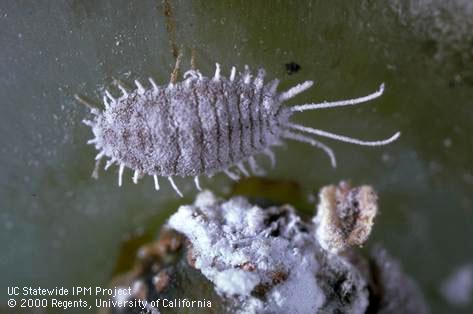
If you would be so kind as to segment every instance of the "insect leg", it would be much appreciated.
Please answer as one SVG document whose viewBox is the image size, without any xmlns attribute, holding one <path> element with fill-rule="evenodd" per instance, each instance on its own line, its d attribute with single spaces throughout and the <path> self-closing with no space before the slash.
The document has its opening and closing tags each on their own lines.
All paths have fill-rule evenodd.
<svg viewBox="0 0 473 314">
<path fill-rule="evenodd" d="M 180 65 L 182 57 L 182 53 L 183 52 L 179 53 L 176 59 L 176 63 L 174 68 L 171 74 L 170 80 L 170 84 L 171 86 L 175 84 L 177 82 L 179 73 Z"/>
<path fill-rule="evenodd" d="M 269 149 L 266 149 L 262 152 L 269 157 L 271 164 L 271 168 L 274 168 L 276 164 L 276 158 L 274 153 Z"/>
<path fill-rule="evenodd" d="M 160 189 L 158 178 L 157 175 L 153 175 L 154 183 L 156 192 L 157 191 Z"/>
<path fill-rule="evenodd" d="M 256 77 L 254 81 L 255 87 L 256 85 L 257 90 L 260 90 L 263 86 L 264 78 L 266 74 L 264 70 L 265 69 L 259 69 Z"/>
<path fill-rule="evenodd" d="M 280 82 L 278 79 L 275 79 L 271 81 L 266 85 L 266 87 L 268 90 L 269 94 L 275 94 L 278 86 Z"/>
<path fill-rule="evenodd" d="M 116 160 L 112 158 L 113 159 L 111 159 L 107 161 L 105 166 L 104 169 L 105 171 L 108 170 L 109 167 L 114 164 Z"/>
<path fill-rule="evenodd" d="M 152 86 L 155 92 L 156 91 L 158 90 L 158 87 L 156 83 L 153 78 L 149 77 L 148 79 Z"/>
<path fill-rule="evenodd" d="M 244 166 L 243 162 L 241 162 L 237 163 L 237 165 L 238 169 L 242 172 L 244 176 L 249 177 L 250 175 L 249 173 Z"/>
<path fill-rule="evenodd" d="M 284 92 L 279 95 L 279 102 L 283 102 L 291 98 L 292 98 L 308 89 L 313 85 L 313 81 L 304 81 L 306 82 L 297 85 Z"/>
<path fill-rule="evenodd" d="M 77 94 L 75 94 L 74 97 L 76 100 L 77 101 L 82 104 L 89 108 L 92 114 L 97 115 L 99 114 L 99 110 L 90 103 L 85 100 L 85 99 L 81 97 Z"/>
<path fill-rule="evenodd" d="M 243 78 L 243 82 L 246 84 L 249 84 L 251 80 L 251 73 L 248 65 L 245 65 L 244 68 L 245 69 L 243 75 L 242 74 Z"/>
<path fill-rule="evenodd" d="M 137 87 L 138 93 L 140 94 L 144 94 L 144 93 L 146 90 L 143 86 L 138 80 L 134 80 L 134 82 Z"/>
<path fill-rule="evenodd" d="M 124 96 L 128 96 L 128 94 L 127 90 L 123 87 L 124 86 L 118 83 L 118 85 L 117 83 L 118 87 L 121 91 L 123 95 Z"/>
<path fill-rule="evenodd" d="M 122 179 L 125 166 L 124 164 L 120 164 L 119 168 L 118 179 L 118 186 L 121 187 L 122 185 Z"/>
<path fill-rule="evenodd" d="M 236 174 L 227 169 L 225 169 L 224 172 L 230 179 L 234 181 L 237 181 L 241 178 Z"/>
<path fill-rule="evenodd" d="M 179 195 L 182 199 L 183 195 L 175 183 L 172 177 L 168 177 L 168 179 L 170 182 L 173 188 L 178 195 Z"/>
<path fill-rule="evenodd" d="M 116 100 L 111 94 L 108 90 L 105 90 L 105 93 L 108 98 L 112 101 L 113 104 Z"/>
<path fill-rule="evenodd" d="M 249 159 L 249 163 L 251 170 L 255 175 L 260 176 L 265 175 L 265 171 L 259 167 L 256 161 L 252 155 Z"/>
<path fill-rule="evenodd" d="M 95 125 L 96 124 L 92 121 L 88 120 L 83 119 L 85 120 L 82 120 L 82 124 L 83 123 L 88 126 L 90 127 L 94 127 Z"/>
<path fill-rule="evenodd" d="M 99 175 L 99 171 L 100 163 L 102 159 L 103 155 L 100 156 L 103 152 L 96 156 L 100 158 L 96 158 L 96 160 L 94 168 L 92 173 L 91 176 L 94 179 L 98 179 Z"/>
<path fill-rule="evenodd" d="M 195 48 L 192 48 L 191 51 L 191 57 L 190 62 L 191 70 L 196 70 L 196 66 L 195 55 L 196 53 Z"/>
<path fill-rule="evenodd" d="M 291 107 L 291 111 L 296 112 L 300 112 L 308 110 L 313 110 L 317 109 L 330 108 L 342 106 L 356 105 L 357 104 L 364 103 L 379 97 L 383 94 L 384 90 L 384 83 L 380 85 L 379 89 L 375 92 L 366 96 L 361 97 L 357 98 L 330 102 L 315 103 L 299 105 Z"/>
<path fill-rule="evenodd" d="M 126 86 L 127 85 L 118 79 L 114 77 L 112 77 L 113 79 L 113 84 L 117 86 L 120 91 L 122 92 L 122 96 L 128 96 L 128 92 L 124 86 Z"/>
<path fill-rule="evenodd" d="M 230 78 L 229 76 L 230 81 L 234 81 L 236 73 L 236 69 L 234 65 L 231 70 Z"/>
<path fill-rule="evenodd" d="M 197 189 L 199 190 L 197 191 L 202 191 L 202 189 L 200 185 L 199 176 L 195 176 L 194 179 L 195 184 Z"/>
<path fill-rule="evenodd" d="M 110 107 L 110 104 L 107 98 L 108 97 L 104 95 L 103 98 L 103 102 L 106 110 L 107 109 Z"/>
<path fill-rule="evenodd" d="M 336 160 L 335 155 L 331 148 L 320 142 L 304 135 L 296 133 L 287 130 L 283 132 L 282 136 L 285 138 L 301 142 L 310 144 L 311 145 L 319 148 L 323 150 L 329 157 L 330 158 L 332 167 L 335 168 L 336 166 Z"/>
<path fill-rule="evenodd" d="M 140 174 L 139 170 L 136 170 L 135 169 L 134 174 L 132 179 L 134 184 L 137 184 L 138 182 L 139 176 L 140 178 Z"/>
<path fill-rule="evenodd" d="M 220 64 L 218 63 L 216 63 L 216 69 L 215 73 L 214 78 L 215 81 L 219 81 L 220 79 L 220 71 L 221 73 Z"/>
<path fill-rule="evenodd" d="M 358 139 L 336 134 L 317 129 L 312 128 L 292 123 L 287 123 L 286 126 L 293 129 L 312 134 L 333 139 L 338 141 L 350 143 L 363 146 L 380 146 L 389 144 L 398 139 L 401 133 L 397 132 L 389 138 L 383 140 L 375 141 L 365 141 Z"/>
</svg>

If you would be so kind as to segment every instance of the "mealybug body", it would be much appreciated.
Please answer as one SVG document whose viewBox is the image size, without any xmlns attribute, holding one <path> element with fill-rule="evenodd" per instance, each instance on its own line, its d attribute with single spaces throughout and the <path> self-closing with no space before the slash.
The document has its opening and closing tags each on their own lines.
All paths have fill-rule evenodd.
<svg viewBox="0 0 473 314">
<path fill-rule="evenodd" d="M 303 133 L 312 134 L 361 145 L 376 146 L 387 144 L 399 138 L 399 131 L 387 140 L 370 142 L 363 141 L 291 123 L 288 118 L 295 112 L 316 109 L 358 104 L 379 97 L 383 92 L 383 84 L 376 93 L 357 99 L 284 107 L 283 102 L 311 87 L 313 82 L 307 81 L 281 93 L 277 93 L 278 79 L 264 84 L 265 71 L 260 69 L 254 78 L 247 67 L 244 72 L 237 75 L 234 66 L 228 79 L 220 75 L 220 68 L 217 63 L 216 72 L 213 78 L 203 77 L 199 71 L 193 70 L 186 72 L 182 82 L 172 82 L 165 86 L 159 86 L 150 78 L 151 88 L 147 89 L 136 80 L 137 89 L 129 92 L 119 85 L 123 95 L 116 99 L 107 90 L 104 98 L 105 110 L 91 109 L 96 118 L 83 121 L 92 128 L 95 138 L 87 143 L 95 145 L 98 151 L 95 175 L 102 157 L 109 157 L 105 169 L 116 163 L 119 167 L 119 185 L 121 185 L 123 172 L 126 167 L 134 170 L 133 180 L 135 184 L 142 175 L 150 175 L 154 177 L 156 189 L 159 189 L 158 176 L 167 176 L 178 195 L 183 196 L 172 179 L 175 176 L 187 177 L 192 175 L 195 179 L 196 186 L 200 189 L 198 178 L 202 175 L 210 176 L 223 171 L 232 179 L 239 179 L 238 174 L 230 171 L 235 165 L 243 175 L 249 175 L 243 163 L 248 162 L 254 173 L 260 173 L 253 156 L 260 154 L 268 154 L 274 164 L 274 156 L 270 147 L 280 144 L 284 138 L 308 143 L 324 150 L 331 159 L 332 166 L 336 166 L 335 156 L 330 148 Z"/>
</svg>

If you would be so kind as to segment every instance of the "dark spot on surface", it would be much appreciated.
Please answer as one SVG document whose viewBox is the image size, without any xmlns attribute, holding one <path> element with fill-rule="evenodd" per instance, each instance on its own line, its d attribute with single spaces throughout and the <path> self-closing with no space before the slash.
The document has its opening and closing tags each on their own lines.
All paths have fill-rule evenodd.
<svg viewBox="0 0 473 314">
<path fill-rule="evenodd" d="M 346 274 L 342 274 L 333 284 L 333 291 L 338 297 L 342 304 L 350 304 L 352 300 L 354 291 L 355 289 L 352 283 L 351 284 L 346 276 Z"/>
<path fill-rule="evenodd" d="M 288 74 L 291 75 L 298 72 L 301 68 L 302 67 L 298 64 L 294 62 L 290 62 L 285 64 L 285 67 Z"/>
<path fill-rule="evenodd" d="M 275 285 L 276 285 L 287 280 L 288 276 L 288 273 L 281 271 L 275 271 L 271 273 L 272 284 Z"/>
<path fill-rule="evenodd" d="M 300 222 L 296 222 L 296 225 L 300 232 L 304 233 L 308 233 L 309 231 L 308 227 L 304 224 Z"/>
</svg>

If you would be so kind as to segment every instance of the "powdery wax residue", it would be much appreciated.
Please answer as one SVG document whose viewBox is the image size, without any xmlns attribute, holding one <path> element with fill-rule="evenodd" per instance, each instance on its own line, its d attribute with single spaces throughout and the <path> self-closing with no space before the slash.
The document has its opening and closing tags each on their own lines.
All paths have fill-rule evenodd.
<svg viewBox="0 0 473 314">
<path fill-rule="evenodd" d="M 469 263 L 460 267 L 453 272 L 444 282 L 441 287 L 441 292 L 445 299 L 451 304 L 458 306 L 465 306 L 472 302 L 473 294 L 473 264 Z"/>
<path fill-rule="evenodd" d="M 226 201 L 219 200 L 210 192 L 203 192 L 198 197 L 194 205 L 182 206 L 170 219 L 168 223 L 170 227 L 184 234 L 191 242 L 195 268 L 199 269 L 215 286 L 216 290 L 221 296 L 235 298 L 237 310 L 247 313 L 263 312 L 278 313 L 314 313 L 323 309 L 327 309 L 328 297 L 333 298 L 333 287 L 329 287 L 331 292 L 325 291 L 318 283 L 326 273 L 353 278 L 347 281 L 351 293 L 347 298 L 350 313 L 363 313 L 367 305 L 367 294 L 365 290 L 365 283 L 361 276 L 345 262 L 326 263 L 330 259 L 340 259 L 335 255 L 331 257 L 325 256 L 316 239 L 312 225 L 305 224 L 295 213 L 293 208 L 288 206 L 263 208 L 251 205 L 245 198 L 236 197 Z M 318 255 L 324 255 L 323 266 L 318 260 Z M 328 269 L 334 265 L 338 265 L 336 269 Z M 356 274 L 347 276 L 347 272 Z"/>
<path fill-rule="evenodd" d="M 292 114 L 304 111 L 357 105 L 380 97 L 384 91 L 384 84 L 374 93 L 361 97 L 330 102 L 311 103 L 284 107 L 284 103 L 312 86 L 314 81 L 306 81 L 283 92 L 278 92 L 278 78 L 264 84 L 265 70 L 259 69 L 254 76 L 247 65 L 243 73 L 237 74 L 234 66 L 228 78 L 222 75 L 220 66 L 217 62 L 214 78 L 206 77 L 196 70 L 187 71 L 182 82 L 176 82 L 180 61 L 179 56 L 169 85 L 158 86 L 150 77 L 151 88 L 146 88 L 135 79 L 136 90 L 128 91 L 118 83 L 121 95 L 115 98 L 107 89 L 103 98 L 105 110 L 101 111 L 77 95 L 75 99 L 89 107 L 94 118 L 82 122 L 91 127 L 95 137 L 87 142 L 94 145 L 98 152 L 93 177 L 98 179 L 98 172 L 102 158 L 108 158 L 105 169 L 114 164 L 119 165 L 118 186 L 122 185 L 125 167 L 134 170 L 133 180 L 135 184 L 145 175 L 153 176 L 156 191 L 160 189 L 158 177 L 167 177 L 171 185 L 179 196 L 184 197 L 173 177 L 194 177 L 195 186 L 200 191 L 200 176 L 211 176 L 222 171 L 234 180 L 251 175 L 244 165 L 249 164 L 252 173 L 259 176 L 263 173 L 255 158 L 259 155 L 267 155 L 274 165 L 273 148 L 281 145 L 284 140 L 295 140 L 322 149 L 330 159 L 332 166 L 336 168 L 336 159 L 333 150 L 312 136 L 323 137 L 364 146 L 382 146 L 399 139 L 400 131 L 386 139 L 378 141 L 365 141 L 297 124 L 291 121 Z"/>
<path fill-rule="evenodd" d="M 376 195 L 370 186 L 350 187 L 345 181 L 340 184 L 323 187 L 319 195 L 320 200 L 316 217 L 312 219 L 302 220 L 291 206 L 287 205 L 264 208 L 250 204 L 244 197 L 235 197 L 228 200 L 219 199 L 210 192 L 201 192 L 193 204 L 179 207 L 159 236 L 159 240 L 145 245 L 140 250 L 140 262 L 113 284 L 135 287 L 132 299 L 157 299 L 171 295 L 189 297 L 189 290 L 195 298 L 204 298 L 212 301 L 213 310 L 219 313 L 342 313 L 425 314 L 429 313 L 421 291 L 413 280 L 402 271 L 401 264 L 379 245 L 373 250 L 368 258 L 355 249 L 365 241 L 370 232 L 377 209 Z M 121 311 L 120 313 L 136 313 L 134 309 Z M 463 284 L 458 289 L 472 290 Z"/>
</svg>

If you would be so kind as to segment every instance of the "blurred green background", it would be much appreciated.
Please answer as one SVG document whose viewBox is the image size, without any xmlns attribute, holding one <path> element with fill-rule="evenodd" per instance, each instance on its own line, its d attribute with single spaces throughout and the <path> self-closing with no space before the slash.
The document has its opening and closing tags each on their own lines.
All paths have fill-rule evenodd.
<svg viewBox="0 0 473 314">
<path fill-rule="evenodd" d="M 0 239 L 3 243 L 0 255 L 0 311 L 6 311 L 7 286 L 105 286 L 111 279 L 123 241 L 129 238 L 156 232 L 156 228 L 178 205 L 191 202 L 196 193 L 191 179 L 177 179 L 186 197 L 180 200 L 165 181 L 161 192 L 155 193 L 151 177 L 136 185 L 131 184 L 131 172 L 127 170 L 124 187 L 117 188 L 117 168 L 102 173 L 98 182 L 90 178 L 94 163 L 95 149 L 85 143 L 91 136 L 90 129 L 80 122 L 88 113 L 85 107 L 73 101 L 75 92 L 99 103 L 104 86 L 117 93 L 112 80 L 119 79 L 130 86 L 134 79 L 152 77 L 161 84 L 167 83 L 174 63 L 170 42 L 172 36 L 184 52 L 184 69 L 189 68 L 190 50 L 195 49 L 198 68 L 206 75 L 213 75 L 215 61 L 222 65 L 222 72 L 227 75 L 234 64 L 240 70 L 246 63 L 253 69 L 264 66 L 270 78 L 281 78 L 281 90 L 304 80 L 316 80 L 313 88 L 292 100 L 290 104 L 359 97 L 375 91 L 382 82 L 386 83 L 386 94 L 376 101 L 353 108 L 332 109 L 302 113 L 294 117 L 298 122 L 332 132 L 372 140 L 388 137 L 396 130 L 402 131 L 401 140 L 387 147 L 369 148 L 325 140 L 337 153 L 339 167 L 333 170 L 323 152 L 307 145 L 291 142 L 276 151 L 278 163 L 268 174 L 271 179 L 297 181 L 307 194 L 316 192 L 321 186 L 349 178 L 355 184 L 372 184 L 380 194 L 380 211 L 370 243 L 380 242 L 403 263 L 404 269 L 419 282 L 433 313 L 472 313 L 473 304 L 454 308 L 443 299 L 439 291 L 441 283 L 458 267 L 473 260 L 473 3 L 465 0 L 311 1 L 171 1 L 174 17 L 166 19 L 162 1 L 0 1 L 0 159 Z M 230 190 L 232 183 L 222 175 L 202 181 L 202 185 L 223 194 Z M 302 68 L 296 73 L 288 75 L 284 64 L 295 61 Z M 175 37 L 165 24 L 173 20 L 175 24 Z M 261 162 L 269 169 L 267 160 Z"/>
</svg>

